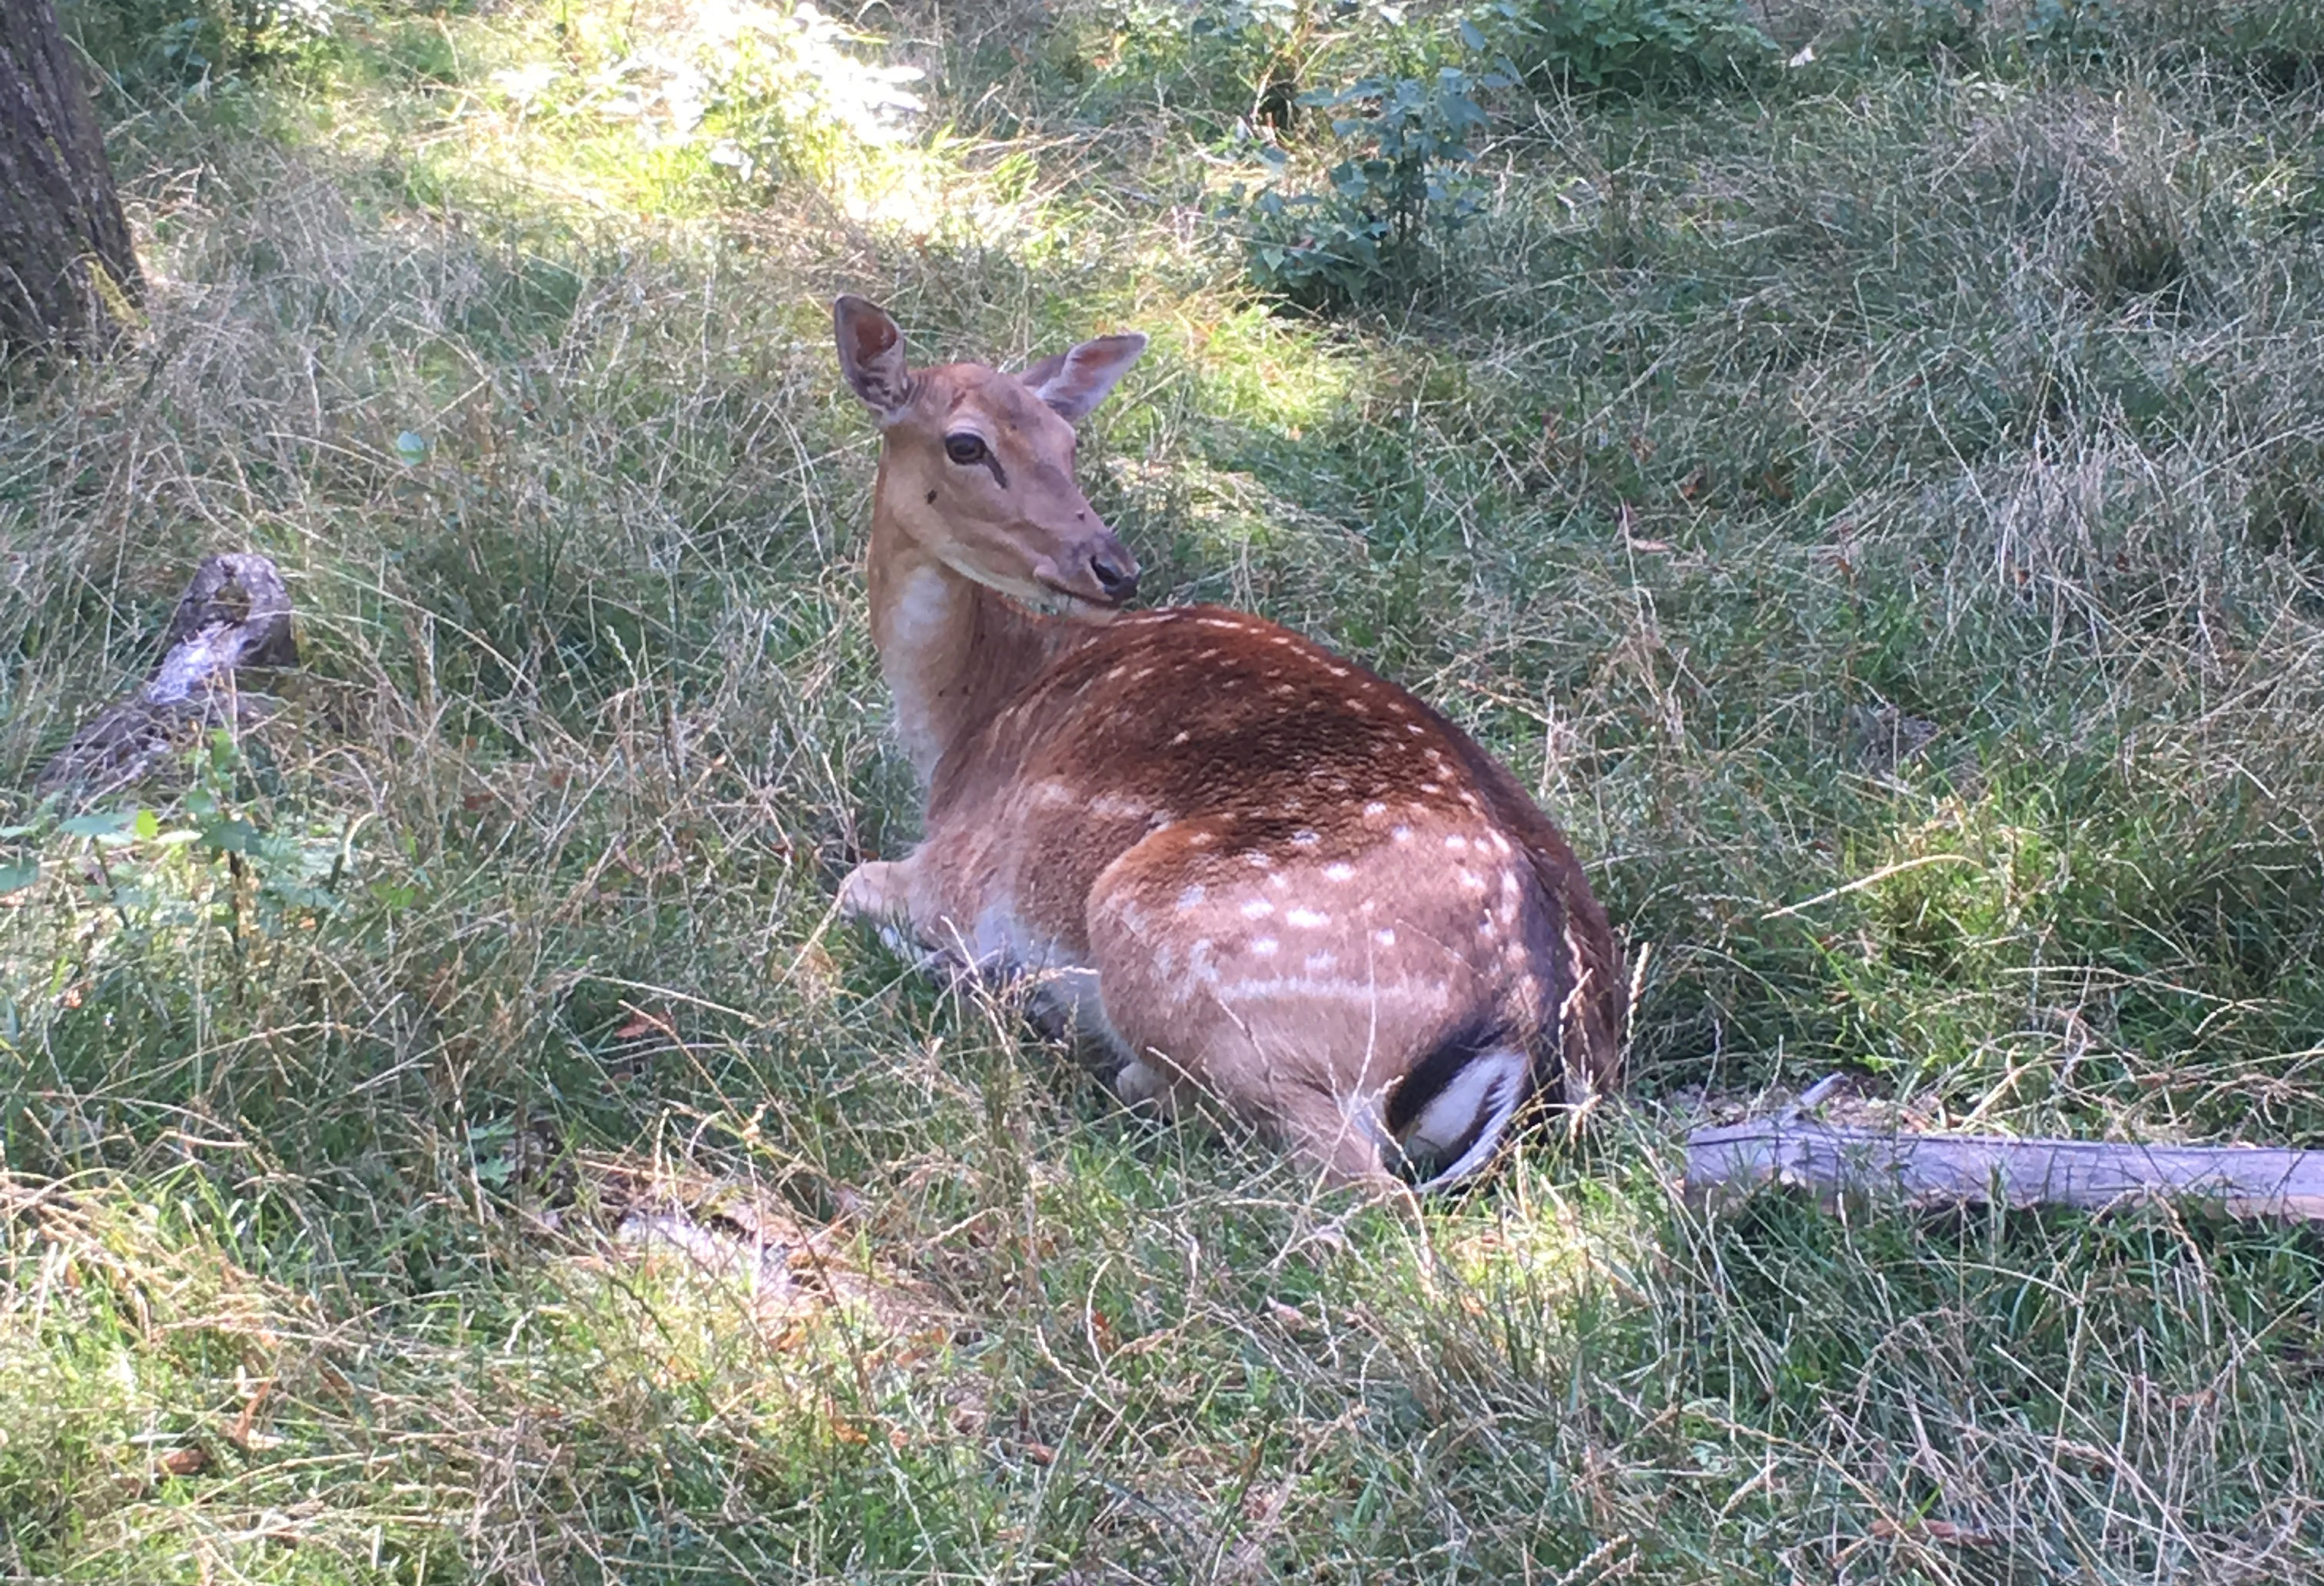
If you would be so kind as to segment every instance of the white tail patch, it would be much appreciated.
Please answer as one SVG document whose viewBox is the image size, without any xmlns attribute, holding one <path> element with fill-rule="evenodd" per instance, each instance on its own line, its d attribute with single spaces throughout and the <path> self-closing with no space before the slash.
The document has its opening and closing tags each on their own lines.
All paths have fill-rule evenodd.
<svg viewBox="0 0 2324 1586">
<path fill-rule="evenodd" d="M 1444 1188 L 1474 1172 L 1491 1160 L 1517 1110 L 1526 1097 L 1531 1059 L 1523 1050 L 1494 1048 L 1473 1056 L 1425 1106 L 1406 1131 L 1401 1144 L 1408 1157 L 1441 1157 L 1474 1135 L 1467 1150 L 1414 1187 L 1423 1193 Z"/>
</svg>

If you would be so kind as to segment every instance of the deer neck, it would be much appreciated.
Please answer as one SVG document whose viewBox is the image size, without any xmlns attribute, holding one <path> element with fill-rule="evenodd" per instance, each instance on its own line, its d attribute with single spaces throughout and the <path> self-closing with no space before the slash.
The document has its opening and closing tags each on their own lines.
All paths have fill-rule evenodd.
<svg viewBox="0 0 2324 1586">
<path fill-rule="evenodd" d="M 870 613 L 873 638 L 894 703 L 899 735 L 924 788 L 933 781 L 938 766 L 1029 685 L 1050 662 L 1095 632 L 1098 625 L 1042 616 L 959 574 L 908 538 L 894 521 L 880 491 L 875 500 L 869 561 Z"/>
</svg>

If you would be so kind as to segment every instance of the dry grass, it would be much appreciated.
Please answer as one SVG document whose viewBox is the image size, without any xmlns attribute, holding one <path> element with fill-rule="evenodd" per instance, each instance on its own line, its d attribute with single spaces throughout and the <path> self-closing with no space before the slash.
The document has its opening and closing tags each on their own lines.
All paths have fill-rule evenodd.
<svg viewBox="0 0 2324 1586">
<path fill-rule="evenodd" d="M 759 100 L 687 143 L 605 117 L 610 65 L 639 43 L 683 57 L 708 14 L 521 5 L 486 16 L 343 16 L 336 44 L 184 97 L 140 65 L 108 109 L 155 291 L 145 336 L 113 364 L 10 385 L 0 438 L 0 778 L 16 785 L 139 674 L 188 569 L 209 549 L 263 549 L 290 576 L 309 664 L 267 728 L 143 790 L 147 830 L 8 802 L 0 934 L 0 1576 L 131 1581 L 714 1580 L 2284 1581 L 2322 1575 L 2315 1236 L 2178 1215 L 1838 1220 L 1780 1199 L 1706 1223 L 1668 1193 L 1683 1125 L 1845 1066 L 1879 1115 L 2025 1130 L 2314 1142 L 2324 1028 L 2324 493 L 2316 338 L 2324 106 L 2269 42 L 2190 66 L 2124 6 L 2107 53 L 2026 54 L 2000 17 L 1976 60 L 1865 6 L 1818 14 L 1819 58 L 1747 96 L 1500 105 L 1493 211 L 1413 307 L 1314 322 L 1268 312 L 1215 222 L 1217 106 L 1250 97 L 1249 60 L 1138 12 L 1088 6 L 892 20 L 952 135 L 879 148 L 759 126 L 788 164 L 748 189 L 706 154 Z M 1319 632 L 1449 705 L 1540 790 L 1646 960 L 1631 1106 L 1581 1142 L 1539 1134 L 1479 1194 L 1419 1219 L 1321 1203 L 1264 1145 L 1127 1120 L 999 1000 L 931 986 L 829 915 L 835 877 L 911 836 L 908 776 L 885 742 L 858 590 L 871 439 L 833 379 L 823 302 L 844 287 L 887 300 L 924 350 L 1010 356 L 1103 325 L 1139 324 L 1156 346 L 1085 452 L 1096 498 L 1172 596 L 1235 600 Z M 521 105 L 495 72 L 532 63 L 567 74 Z M 83 17 L 94 41 L 143 36 L 112 11 Z"/>
</svg>

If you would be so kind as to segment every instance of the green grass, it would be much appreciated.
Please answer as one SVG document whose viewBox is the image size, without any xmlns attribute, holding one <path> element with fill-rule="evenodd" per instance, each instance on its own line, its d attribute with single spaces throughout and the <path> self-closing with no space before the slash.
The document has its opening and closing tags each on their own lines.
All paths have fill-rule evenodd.
<svg viewBox="0 0 2324 1586">
<path fill-rule="evenodd" d="M 97 836 L 12 793 L 0 807 L 0 1578 L 156 1581 L 2266 1581 L 2324 1578 L 2324 1242 L 2174 1211 L 1914 1217 L 1769 1199 L 1706 1217 L 1671 1193 L 1683 1132 L 1844 1068 L 1873 1116 L 2034 1134 L 2324 1144 L 2324 24 L 2301 5 L 1755 7 L 1779 53 L 1729 84 L 1692 69 L 1627 95 L 1496 98 L 1488 213 L 1401 298 L 1316 318 L 1259 298 L 1218 205 L 1251 162 L 1231 127 L 1276 78 L 1329 87 L 1406 47 L 1334 13 L 1287 44 L 1097 1 L 867 13 L 863 58 L 922 67 L 927 107 L 896 142 L 849 134 L 775 43 L 737 66 L 710 11 L 525 1 L 484 11 L 340 13 L 327 41 L 207 26 L 208 80 L 155 43 L 175 19 L 115 4 L 72 19 L 115 78 L 102 107 L 151 278 L 150 323 L 110 364 L 0 379 L 0 784 L 17 786 L 144 669 L 183 578 L 207 550 L 263 549 L 291 581 L 306 660 L 274 722 L 130 798 L 153 819 Z M 838 876 L 913 835 L 910 777 L 887 740 L 860 587 L 873 438 L 835 377 L 825 306 L 843 289 L 884 300 L 925 356 L 1014 357 L 1118 326 L 1155 342 L 1084 448 L 1085 484 L 1168 598 L 1243 604 L 1326 637 L 1442 703 L 1508 761 L 1566 827 L 1643 967 L 1628 1102 L 1581 1140 L 1544 1130 L 1471 1195 L 1345 1223 L 1265 1144 L 1127 1119 L 1004 1002 L 935 987 L 830 914 Z M 620 103 L 646 50 L 714 71 L 699 126 Z M 1327 159 L 1325 128 L 1294 118 L 1294 165 Z"/>
</svg>

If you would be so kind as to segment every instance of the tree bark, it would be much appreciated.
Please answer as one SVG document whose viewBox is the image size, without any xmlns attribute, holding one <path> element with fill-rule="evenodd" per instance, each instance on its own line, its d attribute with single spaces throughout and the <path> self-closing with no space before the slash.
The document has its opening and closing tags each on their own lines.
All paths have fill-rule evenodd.
<svg viewBox="0 0 2324 1586">
<path fill-rule="evenodd" d="M 0 356 L 51 344 L 101 353 L 115 328 L 114 304 L 138 297 L 142 281 L 78 60 L 62 34 L 51 0 L 0 0 Z"/>
</svg>

